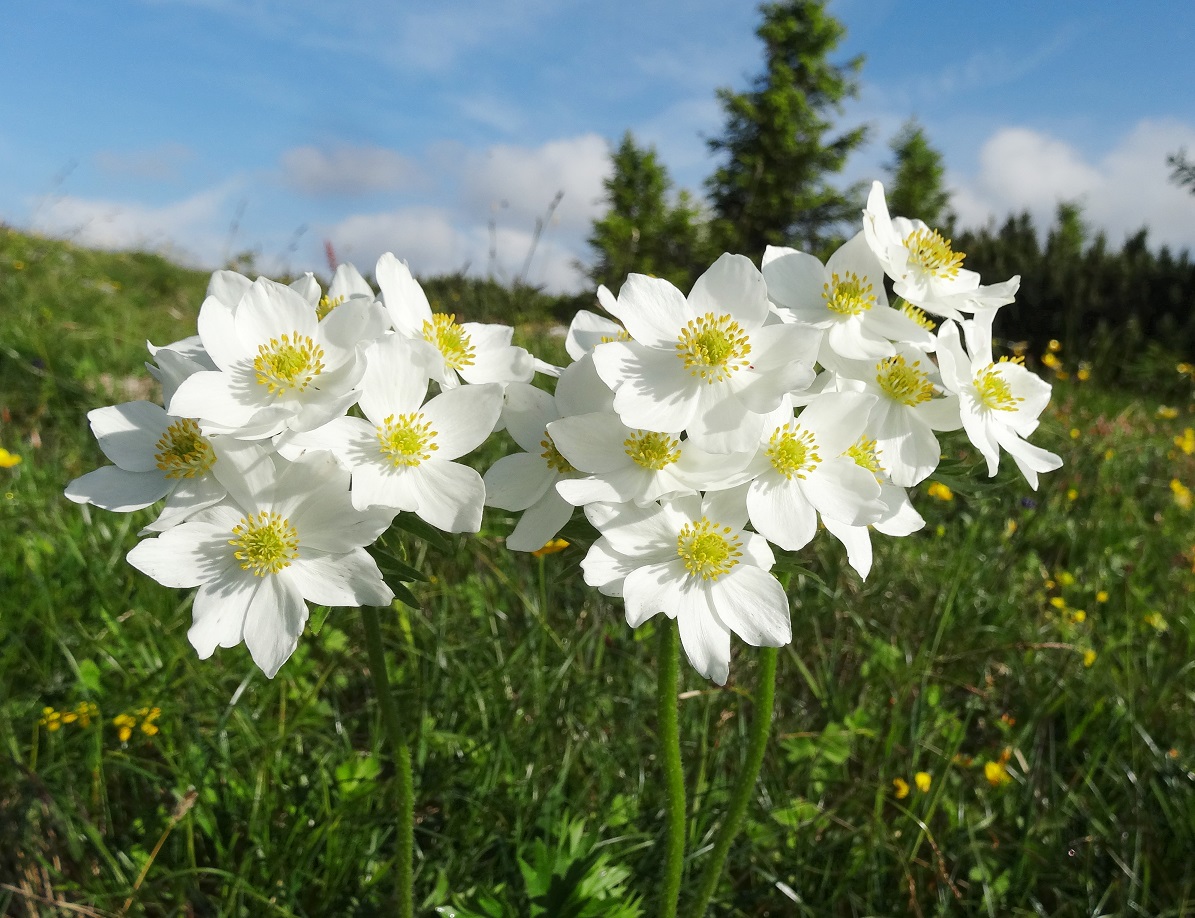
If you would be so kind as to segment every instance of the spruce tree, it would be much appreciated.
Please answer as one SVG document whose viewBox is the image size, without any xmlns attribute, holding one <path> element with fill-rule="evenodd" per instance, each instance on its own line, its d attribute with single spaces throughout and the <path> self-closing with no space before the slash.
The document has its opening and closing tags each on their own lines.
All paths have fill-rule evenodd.
<svg viewBox="0 0 1195 918">
<path fill-rule="evenodd" d="M 949 211 L 950 194 L 943 184 L 945 169 L 941 154 L 930 145 L 921 126 L 912 118 L 902 128 L 889 145 L 895 159 L 885 166 L 887 176 L 885 194 L 890 214 L 921 220 L 933 228 L 943 228 L 953 221 Z"/>
<path fill-rule="evenodd" d="M 860 203 L 834 187 L 829 180 L 843 169 L 848 155 L 866 140 L 865 126 L 832 136 L 832 114 L 841 111 L 842 101 L 857 94 L 856 76 L 862 65 L 862 56 L 837 65 L 828 59 L 846 34 L 844 26 L 826 12 L 824 0 L 782 0 L 761 5 L 762 22 L 756 33 L 765 45 L 765 68 L 748 92 L 738 93 L 726 88 L 717 92 L 727 119 L 722 135 L 709 141 L 710 148 L 725 160 L 706 184 L 716 219 L 717 236 L 723 247 L 758 259 L 767 244 L 792 245 L 817 254 L 835 239 L 835 229 L 844 221 L 857 218 Z"/>
<path fill-rule="evenodd" d="M 594 222 L 588 242 L 596 258 L 588 273 L 595 284 L 604 284 L 616 292 L 631 272 L 650 274 L 666 279 L 687 292 L 709 253 L 699 208 L 688 193 L 682 190 L 672 203 L 669 199 L 672 183 L 654 148 L 638 146 L 628 131 L 612 154 L 612 173 L 604 182 L 608 211 Z"/>
</svg>

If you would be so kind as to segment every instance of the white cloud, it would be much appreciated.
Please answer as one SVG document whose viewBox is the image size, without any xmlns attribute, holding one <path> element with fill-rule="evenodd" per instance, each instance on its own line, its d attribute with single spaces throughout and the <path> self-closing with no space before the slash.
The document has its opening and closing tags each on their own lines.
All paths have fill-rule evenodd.
<svg viewBox="0 0 1195 918">
<path fill-rule="evenodd" d="M 502 145 L 491 147 L 485 153 L 472 155 L 465 164 L 465 174 L 461 177 L 465 201 L 473 209 L 502 210 L 504 219 L 532 224 L 543 216 L 557 193 L 563 195 L 552 217 L 554 226 L 565 232 L 587 231 L 594 216 L 602 210 L 603 182 L 610 170 L 608 142 L 594 133 L 577 137 L 551 141 L 537 148 Z"/>
<path fill-rule="evenodd" d="M 66 195 L 40 198 L 33 203 L 32 228 L 47 235 L 64 238 L 83 246 L 111 250 L 154 250 L 187 264 L 211 266 L 223 262 L 228 256 L 226 249 L 230 241 L 229 200 L 239 183 L 226 183 L 179 201 L 157 206 Z"/>
<path fill-rule="evenodd" d="M 1077 201 L 1083 204 L 1085 221 L 1094 229 L 1103 229 L 1113 245 L 1144 226 L 1149 228 L 1152 243 L 1195 250 L 1195 198 L 1170 182 L 1166 156 L 1182 147 L 1195 148 L 1195 125 L 1172 120 L 1143 120 L 1101 157 L 1089 158 L 1059 139 L 1025 128 L 1003 128 L 991 136 L 981 148 L 978 172 L 971 176 L 952 176 L 953 204 L 963 226 L 983 225 L 991 219 L 1002 220 L 1007 214 L 1027 210 L 1040 228 L 1051 224 L 1060 201 Z"/>
<path fill-rule="evenodd" d="M 410 160 L 393 150 L 372 146 L 353 146 L 344 145 L 329 149 L 318 149 L 309 145 L 288 150 L 281 157 L 282 180 L 288 185 L 304 193 L 319 196 L 353 196 L 397 190 L 409 185 L 417 176 L 418 170 Z"/>
</svg>

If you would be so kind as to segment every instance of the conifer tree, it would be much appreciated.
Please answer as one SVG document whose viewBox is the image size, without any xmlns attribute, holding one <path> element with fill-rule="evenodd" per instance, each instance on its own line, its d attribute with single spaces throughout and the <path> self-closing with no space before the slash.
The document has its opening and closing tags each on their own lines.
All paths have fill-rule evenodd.
<svg viewBox="0 0 1195 918">
<path fill-rule="evenodd" d="M 672 203 L 669 199 L 672 183 L 654 148 L 638 146 L 631 133 L 627 131 L 617 149 L 611 153 L 612 173 L 604 182 L 608 211 L 595 222 L 588 242 L 596 256 L 588 274 L 595 284 L 605 284 L 616 292 L 630 272 L 650 274 L 667 279 L 687 292 L 709 253 L 699 208 L 688 193 L 682 190 Z"/>
<path fill-rule="evenodd" d="M 756 33 L 765 45 L 765 68 L 747 93 L 723 89 L 717 92 L 727 119 L 722 135 L 709 141 L 711 149 L 725 160 L 706 184 L 716 219 L 716 233 L 724 248 L 758 258 L 767 244 L 793 245 L 816 254 L 826 248 L 840 222 L 856 217 L 861 204 L 832 185 L 830 179 L 842 170 L 849 154 L 864 142 L 867 128 L 861 126 L 833 136 L 832 114 L 841 111 L 842 101 L 857 94 L 856 76 L 862 65 L 862 56 L 837 65 L 829 59 L 845 35 L 845 27 L 825 11 L 825 0 L 780 0 L 760 6 L 763 20 Z"/>
<path fill-rule="evenodd" d="M 949 211 L 950 194 L 943 184 L 945 169 L 941 154 L 930 145 L 923 128 L 912 118 L 902 128 L 889 145 L 895 159 L 885 167 L 887 174 L 885 193 L 890 213 L 922 221 L 933 228 L 943 228 L 951 222 Z"/>
</svg>

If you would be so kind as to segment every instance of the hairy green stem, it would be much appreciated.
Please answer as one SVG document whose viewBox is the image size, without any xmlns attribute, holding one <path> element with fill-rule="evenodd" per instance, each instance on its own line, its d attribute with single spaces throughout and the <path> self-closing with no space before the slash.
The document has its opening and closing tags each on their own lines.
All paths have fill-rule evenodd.
<svg viewBox="0 0 1195 918">
<path fill-rule="evenodd" d="M 410 751 L 405 739 L 389 681 L 378 612 L 374 607 L 362 605 L 361 609 L 365 632 L 370 672 L 382 714 L 384 729 L 388 739 L 397 779 L 394 783 L 395 801 L 397 914 L 402 918 L 413 918 L 413 849 L 414 797 L 412 768 Z"/>
<path fill-rule="evenodd" d="M 753 696 L 754 716 L 749 735 L 747 757 L 734 788 L 725 818 L 717 834 L 713 848 L 702 873 L 696 896 L 687 914 L 692 918 L 700 918 L 705 914 L 708 904 L 718 885 L 729 850 L 737 834 L 753 794 L 757 778 L 761 768 L 771 728 L 778 656 L 778 648 L 766 647 L 760 649 L 758 680 Z"/>
<path fill-rule="evenodd" d="M 658 913 L 661 918 L 676 918 L 683 869 L 686 826 L 686 810 L 685 791 L 679 744 L 678 707 L 679 631 L 674 623 L 665 619 L 659 622 L 657 717 L 657 731 L 659 746 L 659 757 L 664 773 L 666 796 L 666 824 L 662 879 L 658 902 Z"/>
</svg>

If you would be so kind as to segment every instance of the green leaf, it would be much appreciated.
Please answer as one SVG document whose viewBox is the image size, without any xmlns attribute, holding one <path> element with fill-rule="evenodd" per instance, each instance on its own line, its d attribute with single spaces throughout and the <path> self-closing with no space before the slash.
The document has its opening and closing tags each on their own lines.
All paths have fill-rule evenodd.
<svg viewBox="0 0 1195 918">
<path fill-rule="evenodd" d="M 452 554 L 454 549 L 452 544 L 443 532 L 427 523 L 412 513 L 399 513 L 392 523 L 392 527 L 402 530 L 422 539 L 444 554 Z"/>
</svg>

